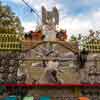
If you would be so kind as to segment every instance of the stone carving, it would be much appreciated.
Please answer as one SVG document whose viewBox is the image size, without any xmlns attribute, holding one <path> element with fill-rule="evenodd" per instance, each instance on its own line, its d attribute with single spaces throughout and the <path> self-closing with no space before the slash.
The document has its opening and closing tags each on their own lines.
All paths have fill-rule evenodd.
<svg viewBox="0 0 100 100">
<path fill-rule="evenodd" d="M 59 15 L 58 11 L 56 7 L 54 7 L 52 11 L 47 11 L 43 5 L 42 10 L 42 24 L 53 24 L 55 25 L 59 24 Z"/>
</svg>

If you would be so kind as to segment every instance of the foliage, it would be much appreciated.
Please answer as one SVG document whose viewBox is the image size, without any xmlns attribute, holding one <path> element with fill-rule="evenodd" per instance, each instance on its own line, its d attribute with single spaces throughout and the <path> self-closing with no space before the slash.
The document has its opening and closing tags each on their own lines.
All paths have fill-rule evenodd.
<svg viewBox="0 0 100 100">
<path fill-rule="evenodd" d="M 72 35 L 70 39 L 70 42 L 77 43 L 78 42 L 78 38 L 76 36 Z"/>
</svg>

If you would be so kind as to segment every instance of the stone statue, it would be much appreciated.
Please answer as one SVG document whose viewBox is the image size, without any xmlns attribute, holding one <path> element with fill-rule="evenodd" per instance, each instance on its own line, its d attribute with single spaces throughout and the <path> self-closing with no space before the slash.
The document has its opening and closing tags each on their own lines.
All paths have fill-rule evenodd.
<svg viewBox="0 0 100 100">
<path fill-rule="evenodd" d="M 53 84 L 55 83 L 58 84 L 56 83 L 61 84 L 63 83 L 63 80 L 58 78 L 60 77 L 57 76 L 58 71 L 59 73 L 60 71 L 58 67 L 59 63 L 56 61 L 49 61 L 46 68 L 45 68 L 43 73 L 40 78 L 38 82 L 40 84 Z"/>
<path fill-rule="evenodd" d="M 43 5 L 42 10 L 42 24 L 53 24 L 58 25 L 59 23 L 59 15 L 58 11 L 56 7 L 54 7 L 52 11 L 47 11 Z"/>
<path fill-rule="evenodd" d="M 55 41 L 56 39 L 56 33 L 57 35 L 56 30 L 56 25 L 60 24 L 59 23 L 59 15 L 58 11 L 56 7 L 54 7 L 52 11 L 48 11 L 44 8 L 46 7 L 42 7 L 42 31 L 45 36 L 45 41 Z"/>
</svg>

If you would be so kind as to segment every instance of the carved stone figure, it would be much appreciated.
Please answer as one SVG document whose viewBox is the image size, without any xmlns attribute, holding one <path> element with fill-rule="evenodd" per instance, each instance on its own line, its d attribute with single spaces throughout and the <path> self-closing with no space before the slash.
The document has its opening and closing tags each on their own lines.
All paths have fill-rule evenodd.
<svg viewBox="0 0 100 100">
<path fill-rule="evenodd" d="M 43 5 L 42 10 L 42 24 L 55 24 L 55 25 L 59 24 L 59 15 L 58 11 L 56 7 L 54 7 L 52 11 L 47 11 Z"/>
<path fill-rule="evenodd" d="M 43 28 L 42 26 L 42 31 L 45 36 L 45 41 L 55 41 L 56 39 L 56 25 L 60 24 L 59 23 L 59 15 L 58 11 L 56 7 L 54 7 L 52 11 L 48 11 L 44 8 L 46 7 L 42 7 L 42 24 Z"/>
</svg>

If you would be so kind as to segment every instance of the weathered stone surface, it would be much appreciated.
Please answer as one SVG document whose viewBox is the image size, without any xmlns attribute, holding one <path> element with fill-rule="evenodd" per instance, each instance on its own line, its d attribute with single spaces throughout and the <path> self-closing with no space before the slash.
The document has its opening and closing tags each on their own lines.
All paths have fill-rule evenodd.
<svg viewBox="0 0 100 100">
<path fill-rule="evenodd" d="M 100 57 L 100 54 L 92 53 L 90 53 L 87 57 L 87 61 L 86 61 L 84 69 L 81 69 L 83 70 L 79 73 L 81 73 L 81 78 L 80 76 L 81 82 L 85 83 L 87 80 L 87 83 L 93 84 L 96 83 L 100 83 L 99 76 L 100 78 L 100 70 L 99 72 L 100 67 L 100 63 L 98 63 L 100 60 L 99 55 Z"/>
</svg>

